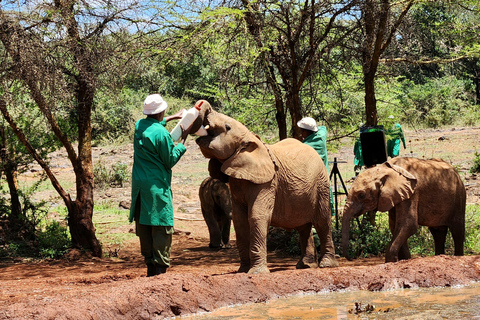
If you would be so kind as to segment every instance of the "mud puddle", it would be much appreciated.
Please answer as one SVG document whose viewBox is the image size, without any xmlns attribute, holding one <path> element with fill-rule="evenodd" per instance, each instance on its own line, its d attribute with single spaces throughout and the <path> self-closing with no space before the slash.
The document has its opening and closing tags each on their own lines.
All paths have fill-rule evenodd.
<svg viewBox="0 0 480 320">
<path fill-rule="evenodd" d="M 281 319 L 394 319 L 480 319 L 480 282 L 464 287 L 440 288 L 427 288 L 409 289 L 375 292 L 363 291 L 341 292 L 331 292 L 305 296 L 298 296 L 278 299 L 267 303 L 251 304 L 241 306 L 222 308 L 207 314 L 199 314 L 189 317 L 184 317 L 180 319 L 221 320 L 227 320 L 239 319 L 246 320 Z"/>
</svg>

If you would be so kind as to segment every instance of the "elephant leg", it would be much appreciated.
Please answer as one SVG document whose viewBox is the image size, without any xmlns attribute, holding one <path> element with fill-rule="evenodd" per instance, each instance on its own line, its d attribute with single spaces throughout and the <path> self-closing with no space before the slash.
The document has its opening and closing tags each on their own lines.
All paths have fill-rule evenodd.
<svg viewBox="0 0 480 320">
<path fill-rule="evenodd" d="M 447 226 L 441 226 L 439 227 L 429 227 L 429 231 L 430 231 L 434 239 L 435 253 L 435 255 L 445 254 L 445 244 L 448 228 Z"/>
<path fill-rule="evenodd" d="M 408 241 L 406 241 L 400 248 L 398 254 L 398 260 L 407 260 L 411 258 L 411 254 L 409 250 Z"/>
<path fill-rule="evenodd" d="M 250 269 L 247 273 L 252 274 L 268 273 L 270 272 L 267 266 L 267 249 L 266 242 L 269 224 L 269 221 L 262 217 L 256 218 L 249 218 L 250 230 L 250 236 L 251 234 L 250 243 Z"/>
<path fill-rule="evenodd" d="M 221 221 L 220 223 L 221 227 L 222 241 L 226 249 L 231 247 L 229 243 L 230 236 L 231 220 L 229 216 L 224 215 L 221 217 Z"/>
<path fill-rule="evenodd" d="M 219 225 L 216 218 L 215 217 L 215 213 L 214 208 L 206 208 L 202 207 L 202 212 L 203 216 L 208 228 L 210 240 L 209 247 L 212 248 L 220 248 L 221 246 L 221 233 Z"/>
<path fill-rule="evenodd" d="M 297 269 L 312 268 L 317 268 L 318 264 L 316 258 L 316 250 L 313 238 L 312 231 L 312 225 L 313 224 L 309 223 L 295 229 L 299 232 L 301 252 L 301 256 L 296 266 Z"/>
<path fill-rule="evenodd" d="M 454 253 L 455 256 L 463 256 L 464 254 L 465 231 L 465 227 L 464 222 L 460 224 L 458 225 L 460 226 L 449 227 L 454 243 L 455 250 Z"/>
<path fill-rule="evenodd" d="M 415 214 L 411 214 L 410 201 L 405 201 L 405 203 L 398 205 L 389 211 L 389 226 L 392 233 L 392 241 L 386 253 L 386 262 L 397 262 L 399 259 L 399 252 L 401 258 L 406 259 L 411 256 L 410 255 L 407 242 L 408 238 L 416 232 L 418 227 Z"/>
<path fill-rule="evenodd" d="M 330 214 L 323 223 L 315 223 L 314 226 L 317 232 L 318 236 L 320 240 L 320 256 L 318 260 L 320 268 L 329 267 L 337 267 L 339 264 L 335 257 L 335 248 L 333 242 L 332 236 Z"/>
<path fill-rule="evenodd" d="M 250 228 L 248 218 L 248 209 L 241 205 L 234 202 L 232 205 L 232 217 L 234 225 L 236 236 L 236 245 L 238 250 L 241 263 L 238 272 L 247 273 L 250 269 L 250 255 L 249 251 L 250 245 Z"/>
</svg>

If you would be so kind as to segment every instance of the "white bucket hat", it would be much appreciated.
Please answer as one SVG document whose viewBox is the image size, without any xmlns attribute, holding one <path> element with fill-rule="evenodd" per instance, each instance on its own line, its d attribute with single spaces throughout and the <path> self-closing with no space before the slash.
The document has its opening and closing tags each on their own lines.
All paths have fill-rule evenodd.
<svg viewBox="0 0 480 320">
<path fill-rule="evenodd" d="M 317 132 L 318 130 L 318 128 L 315 119 L 314 119 L 310 117 L 306 117 L 297 122 L 297 126 L 303 129 L 309 130 L 310 131 Z"/>
<path fill-rule="evenodd" d="M 166 110 L 168 106 L 167 102 L 163 99 L 161 95 L 157 94 L 153 94 L 148 96 L 147 96 L 144 102 L 144 107 L 143 114 L 148 115 L 152 115 L 161 113 L 161 112 Z"/>
</svg>

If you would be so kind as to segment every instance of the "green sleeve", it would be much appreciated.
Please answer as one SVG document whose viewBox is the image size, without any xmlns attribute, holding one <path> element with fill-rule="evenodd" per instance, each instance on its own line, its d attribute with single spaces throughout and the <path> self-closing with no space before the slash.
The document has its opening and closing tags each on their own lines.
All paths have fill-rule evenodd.
<svg viewBox="0 0 480 320">
<path fill-rule="evenodd" d="M 159 153 L 160 158 L 166 167 L 170 169 L 179 161 L 181 157 L 186 151 L 185 146 L 181 143 L 179 143 L 175 146 L 174 142 L 168 133 L 160 136 L 157 138 L 161 140 L 156 143 L 158 155 Z"/>
</svg>

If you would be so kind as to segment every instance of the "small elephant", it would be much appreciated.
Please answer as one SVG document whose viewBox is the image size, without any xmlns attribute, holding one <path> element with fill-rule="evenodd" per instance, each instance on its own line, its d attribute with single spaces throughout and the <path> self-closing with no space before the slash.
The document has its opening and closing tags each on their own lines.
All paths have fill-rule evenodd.
<svg viewBox="0 0 480 320">
<path fill-rule="evenodd" d="M 342 235 L 343 255 L 348 258 L 347 249 L 349 238 L 350 221 L 364 213 L 374 211 L 389 212 L 389 227 L 392 233 L 392 241 L 386 252 L 386 262 L 394 262 L 400 259 L 410 259 L 410 254 L 407 239 L 417 231 L 419 225 L 428 226 L 435 242 L 435 255 L 444 254 L 447 229 L 451 232 L 455 248 L 455 255 L 464 255 L 465 227 L 466 190 L 460 177 L 454 168 L 443 160 L 435 159 L 425 160 L 408 157 L 401 157 L 392 159 L 376 167 L 368 169 L 359 175 L 355 180 L 349 192 L 342 219 Z"/>
<path fill-rule="evenodd" d="M 232 247 L 229 245 L 231 221 L 232 220 L 231 213 L 232 209 L 230 192 L 228 184 L 228 179 L 218 179 L 211 177 L 207 177 L 201 184 L 199 191 L 199 196 L 201 204 L 201 208 L 203 216 L 208 228 L 210 239 L 209 248 L 228 248 Z"/>
<path fill-rule="evenodd" d="M 318 267 L 320 259 L 320 266 L 325 267 L 337 266 L 331 231 L 330 195 L 328 173 L 322 160 L 315 150 L 295 139 L 286 139 L 272 145 L 267 145 L 241 123 L 212 109 L 209 103 L 204 100 L 200 116 L 209 135 L 195 139 L 202 153 L 206 158 L 217 159 L 221 171 L 228 175 L 232 199 L 232 215 L 236 236 L 236 240 L 241 262 L 238 272 L 259 273 L 268 273 L 267 262 L 267 235 L 269 226 L 280 227 L 291 230 L 296 229 L 300 236 L 301 256 L 296 268 Z M 320 250 L 321 258 L 317 259 L 312 233 L 312 225 L 316 228 L 320 241 Z"/>
</svg>

